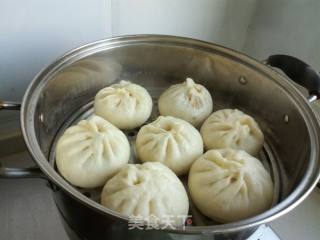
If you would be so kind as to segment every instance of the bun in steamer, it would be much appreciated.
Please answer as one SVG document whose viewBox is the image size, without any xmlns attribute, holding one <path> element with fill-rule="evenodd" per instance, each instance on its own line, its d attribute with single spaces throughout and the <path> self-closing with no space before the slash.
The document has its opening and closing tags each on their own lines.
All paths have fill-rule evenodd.
<svg viewBox="0 0 320 240">
<path fill-rule="evenodd" d="M 143 126 L 138 133 L 136 141 L 136 150 L 138 158 L 143 162 L 160 162 L 167 166 L 178 175 L 181 175 L 187 173 L 193 161 L 197 159 L 203 152 L 203 141 L 199 132 L 189 123 L 181 119 L 169 116 L 159 116 L 155 121 Z"/>
<path fill-rule="evenodd" d="M 130 217 L 137 216 L 147 218 L 152 221 L 151 216 L 156 217 L 152 220 L 160 220 L 155 222 L 160 223 L 168 217 L 172 220 L 174 225 L 182 225 L 181 215 L 186 216 L 188 213 L 189 205 L 187 193 L 183 185 L 177 176 L 168 168 L 162 164 L 157 162 L 149 162 L 142 164 L 128 164 L 116 175 L 107 182 L 103 189 L 101 197 L 101 204 L 110 209 L 122 214 Z"/>
<path fill-rule="evenodd" d="M 235 221 L 254 216 L 261 213 L 271 207 L 273 199 L 273 183 L 270 175 L 263 166 L 261 162 L 244 151 L 231 149 L 221 149 L 219 150 L 209 150 L 192 164 L 189 174 L 188 185 L 191 197 L 198 209 L 205 215 L 220 222 L 228 222 Z"/>
<path fill-rule="evenodd" d="M 56 148 L 56 162 L 58 170 L 65 179 L 75 186 L 86 188 L 92 188 L 104 185 L 107 180 L 115 174 L 128 162 L 130 154 L 130 148 L 129 143 L 125 135 L 117 128 L 107 121 L 97 116 L 93 116 L 87 120 L 82 120 L 77 124 L 68 128 L 59 139 Z"/>
<path fill-rule="evenodd" d="M 152 101 L 151 97 L 145 88 L 139 85 L 126 81 L 122 80 L 120 82 L 107 87 L 100 90 L 95 97 L 94 104 L 94 110 L 95 114 L 102 117 L 110 122 L 120 129 L 132 129 L 141 126 L 150 116 L 152 109 Z"/>
<path fill-rule="evenodd" d="M 236 109 L 224 109 L 215 112 L 210 115 L 203 124 L 200 130 L 206 149 L 212 149 L 229 148 L 245 150 L 249 154 L 256 156 L 262 148 L 264 140 L 264 136 L 259 126 L 255 120 L 250 116 Z"/>
<path fill-rule="evenodd" d="M 209 116 L 212 111 L 212 99 L 210 94 L 207 89 L 203 86 L 194 82 L 191 78 L 187 78 L 186 81 L 180 84 L 173 85 L 164 92 L 162 94 L 159 99 L 158 104 L 160 115 L 168 116 L 172 116 L 183 119 L 195 126 L 201 125 L 205 119 Z"/>
</svg>

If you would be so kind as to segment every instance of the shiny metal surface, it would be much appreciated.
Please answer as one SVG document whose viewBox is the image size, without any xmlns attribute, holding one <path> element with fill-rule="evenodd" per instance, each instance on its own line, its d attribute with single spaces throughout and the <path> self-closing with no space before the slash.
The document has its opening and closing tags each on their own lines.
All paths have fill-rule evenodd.
<svg viewBox="0 0 320 240">
<path fill-rule="evenodd" d="M 232 236 L 241 239 L 238 235 L 253 229 L 259 225 L 275 219 L 294 208 L 309 194 L 319 178 L 319 155 L 320 129 L 316 117 L 310 107 L 308 102 L 292 83 L 259 62 L 232 50 L 208 43 L 190 39 L 166 36 L 143 35 L 113 38 L 86 45 L 63 56 L 38 74 L 28 88 L 23 101 L 21 115 L 21 124 L 25 140 L 30 152 L 41 169 L 57 187 L 64 197 L 57 204 L 77 230 L 85 232 L 89 229 L 90 221 L 96 221 L 92 229 L 97 232 L 118 234 L 127 227 L 127 218 L 105 208 L 70 185 L 58 174 L 48 161 L 54 140 L 61 127 L 72 118 L 76 118 L 75 113 L 88 104 L 99 89 L 121 79 L 128 79 L 144 86 L 156 96 L 169 85 L 180 82 L 189 77 L 206 86 L 211 93 L 217 106 L 225 108 L 238 108 L 253 116 L 260 124 L 266 137 L 266 141 L 278 166 L 277 171 L 281 180 L 279 201 L 273 208 L 257 216 L 230 224 L 190 226 L 172 231 L 177 234 L 206 234 L 227 239 Z M 73 200 L 67 202 L 66 197 Z"/>
<path fill-rule="evenodd" d="M 0 178 L 45 178 L 45 176 L 42 171 L 38 168 L 37 167 L 23 168 L 14 168 L 4 167 L 0 162 Z M 4 101 L 0 101 L 0 110 L 20 110 L 21 107 L 21 103 L 17 102 Z"/>
<path fill-rule="evenodd" d="M 45 178 L 46 180 L 46 177 L 40 169 L 36 167 L 24 168 L 9 168 L 1 166 L 1 163 L 0 165 L 0 178 L 41 178 Z"/>
<path fill-rule="evenodd" d="M 310 103 L 314 102 L 314 101 L 318 100 L 318 96 L 313 94 L 311 95 L 307 98 Z"/>
<path fill-rule="evenodd" d="M 21 106 L 21 103 L 17 102 L 5 101 L 0 101 L 0 110 L 20 110 Z"/>
</svg>

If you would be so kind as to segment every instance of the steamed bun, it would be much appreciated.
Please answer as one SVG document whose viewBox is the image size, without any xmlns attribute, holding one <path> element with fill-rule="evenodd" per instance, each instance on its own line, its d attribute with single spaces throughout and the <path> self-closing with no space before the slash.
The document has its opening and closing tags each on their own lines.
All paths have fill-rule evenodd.
<svg viewBox="0 0 320 240">
<path fill-rule="evenodd" d="M 132 129 L 140 126 L 150 117 L 152 109 L 152 101 L 151 97 L 145 88 L 139 85 L 123 80 L 119 82 L 121 83 L 114 84 L 99 91 L 95 97 L 94 104 L 94 110 L 95 114 L 102 117 L 110 122 L 120 129 Z"/>
<path fill-rule="evenodd" d="M 186 81 L 180 84 L 173 85 L 169 88 L 161 95 L 159 99 L 158 104 L 160 115 L 168 116 L 172 116 L 183 119 L 195 126 L 201 125 L 205 119 L 209 116 L 212 111 L 212 105 L 213 105 L 211 96 L 207 89 L 203 86 L 194 82 L 191 78 L 187 78 Z"/>
<path fill-rule="evenodd" d="M 193 161 L 197 159 L 203 152 L 203 142 L 200 133 L 189 123 L 181 119 L 169 116 L 159 116 L 155 121 L 142 127 L 138 133 L 136 141 L 136 149 L 138 158 L 143 162 L 161 162 L 167 166 L 178 175 L 181 175 L 187 173 Z"/>
<path fill-rule="evenodd" d="M 86 188 L 91 188 L 104 185 L 107 180 L 115 174 L 128 162 L 130 154 L 130 148 L 129 143 L 125 135 L 117 128 L 107 121 L 97 116 L 93 116 L 87 120 L 81 120 L 78 124 L 68 128 L 59 139 L 56 148 L 56 162 L 58 170 L 65 179 L 75 186 Z"/>
<path fill-rule="evenodd" d="M 182 220 L 179 216 L 188 214 L 189 205 L 187 193 L 183 185 L 176 175 L 168 168 L 161 163 L 153 162 L 141 164 L 128 164 L 116 175 L 107 182 L 103 189 L 101 197 L 101 204 L 110 209 L 122 214 L 130 217 L 137 216 L 148 219 L 148 217 L 154 216 L 160 220 L 159 224 L 169 216 L 175 225 L 182 225 Z"/>
<path fill-rule="evenodd" d="M 221 149 L 219 150 L 211 150 L 207 152 L 194 162 L 190 170 L 188 182 L 189 190 L 193 201 L 199 210 L 205 215 L 220 222 L 228 222 L 235 221 L 254 216 L 261 213 L 271 207 L 273 199 L 273 183 L 269 174 L 265 169 L 260 161 L 241 150 L 227 149 Z"/>
<path fill-rule="evenodd" d="M 262 132 L 259 127 L 257 123 L 253 118 L 239 110 L 235 109 L 225 109 L 214 112 L 210 115 L 203 124 L 200 131 L 203 138 L 204 144 L 207 150 L 208 149 L 230 148 L 244 150 L 248 153 L 252 155 L 256 156 L 263 147 L 264 137 Z"/>
</svg>

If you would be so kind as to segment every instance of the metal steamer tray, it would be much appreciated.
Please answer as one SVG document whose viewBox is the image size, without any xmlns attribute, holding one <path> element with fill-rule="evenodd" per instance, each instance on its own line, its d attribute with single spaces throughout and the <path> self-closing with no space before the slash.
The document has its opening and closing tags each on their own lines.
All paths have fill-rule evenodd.
<svg viewBox="0 0 320 240">
<path fill-rule="evenodd" d="M 281 191 L 283 181 L 280 166 L 275 151 L 273 151 L 272 146 L 269 142 L 268 138 L 266 138 L 262 149 L 258 157 L 271 176 L 274 184 L 274 194 L 272 206 L 278 203 L 282 196 Z M 80 121 L 88 118 L 94 114 L 93 106 L 94 100 L 90 99 L 88 103 L 69 116 L 61 127 L 54 139 L 53 143 L 50 149 L 49 160 L 51 165 L 58 171 L 55 162 L 55 148 L 59 138 L 69 126 L 77 124 Z M 210 226 L 220 224 L 220 223 L 210 219 L 202 214 L 193 203 L 188 191 L 188 176 L 186 175 L 180 177 L 188 193 L 190 206 L 188 215 L 190 215 L 192 219 L 192 226 Z M 164 90 L 171 85 L 168 82 L 167 86 L 154 86 L 146 87 L 147 90 L 151 96 L 153 101 L 153 109 L 150 117 L 143 125 L 147 124 L 155 120 L 159 115 L 157 103 L 158 103 L 158 98 Z M 131 152 L 129 163 L 136 164 L 142 164 L 136 156 L 135 145 L 136 136 L 140 128 L 141 127 L 123 131 L 129 140 Z M 99 203 L 100 203 L 100 198 L 102 187 L 96 188 L 81 188 L 77 187 L 78 191 L 87 197 Z M 231 106 L 224 107 L 224 105 L 216 102 L 214 98 L 214 92 L 210 92 L 213 97 L 213 111 L 229 107 Z M 144 85 L 142 74 L 140 74 L 136 77 L 141 81 L 133 81 L 145 87 Z M 150 78 L 150 74 L 144 74 L 144 76 Z M 235 108 L 238 106 L 232 106 Z"/>
</svg>

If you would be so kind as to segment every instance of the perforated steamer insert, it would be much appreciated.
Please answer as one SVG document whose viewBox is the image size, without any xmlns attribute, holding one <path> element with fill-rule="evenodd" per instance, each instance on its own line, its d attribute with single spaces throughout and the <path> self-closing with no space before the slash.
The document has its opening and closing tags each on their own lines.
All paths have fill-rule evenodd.
<svg viewBox="0 0 320 240">
<path fill-rule="evenodd" d="M 280 166 L 278 164 L 277 156 L 269 142 L 268 138 L 266 137 L 263 148 L 258 157 L 271 176 L 274 184 L 274 193 L 273 206 L 281 199 L 281 187 L 282 183 Z M 88 118 L 94 114 L 93 107 L 93 102 L 92 98 L 88 103 L 69 116 L 61 127 L 54 139 L 53 143 L 50 149 L 49 162 L 58 172 L 55 162 L 55 149 L 58 139 L 69 126 L 77 124 L 80 121 Z M 196 226 L 206 226 L 220 224 L 212 220 L 202 214 L 195 206 L 192 201 L 189 195 L 190 206 L 189 213 L 192 217 L 192 224 Z M 158 99 L 162 92 L 167 89 L 170 85 L 166 87 L 161 86 L 157 87 L 146 87 L 153 100 L 153 109 L 150 117 L 144 124 L 144 125 L 153 121 L 159 116 L 158 106 L 157 105 Z M 136 136 L 140 128 L 135 128 L 135 129 L 123 131 L 129 140 L 131 152 L 129 163 L 140 164 L 142 163 L 136 158 L 135 149 L 135 144 Z M 100 198 L 102 187 L 86 189 L 77 187 L 78 191 L 87 197 L 99 203 L 100 203 Z M 217 103 L 214 98 L 214 90 L 210 93 L 213 97 L 213 111 L 225 108 L 223 104 Z M 186 175 L 180 177 L 180 178 L 188 192 L 187 181 L 188 177 Z M 136 83 L 143 85 L 141 82 L 141 75 L 139 75 L 140 81 Z M 146 76 L 151 76 L 147 74 Z"/>
</svg>

